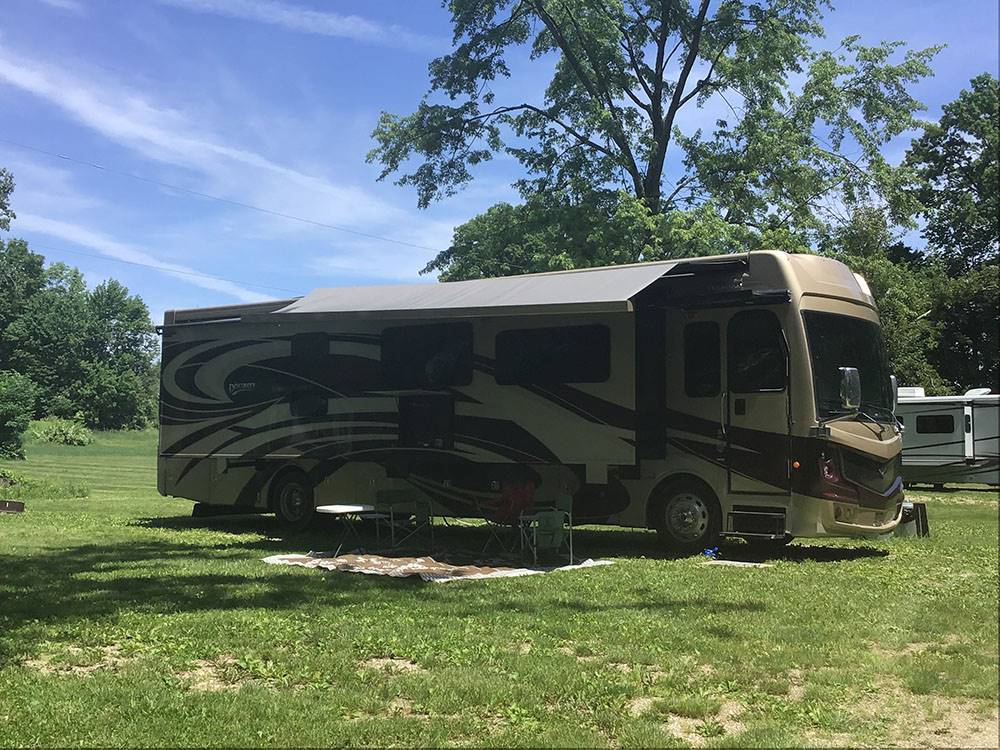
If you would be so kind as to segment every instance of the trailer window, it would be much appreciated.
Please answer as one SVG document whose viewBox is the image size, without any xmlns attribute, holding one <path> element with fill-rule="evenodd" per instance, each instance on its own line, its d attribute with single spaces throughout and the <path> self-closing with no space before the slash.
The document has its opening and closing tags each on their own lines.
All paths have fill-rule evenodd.
<svg viewBox="0 0 1000 750">
<path fill-rule="evenodd" d="M 949 414 L 938 414 L 934 415 L 919 415 L 916 419 L 916 432 L 922 434 L 952 434 L 955 430 L 955 421 L 953 415 Z"/>
<path fill-rule="evenodd" d="M 606 382 L 610 375 L 610 332 L 608 326 L 598 325 L 509 330 L 498 333 L 495 340 L 496 358 L 496 379 L 499 384 L 510 385 Z"/>
<path fill-rule="evenodd" d="M 684 329 L 684 382 L 685 394 L 690 397 L 703 397 L 718 396 L 721 386 L 721 363 L 720 330 L 717 323 L 706 321 L 687 324 Z"/>
<path fill-rule="evenodd" d="M 450 386 L 468 385 L 472 380 L 472 361 L 473 341 L 472 324 L 464 322 L 393 327 L 385 329 L 382 336 L 381 359 L 383 381 L 388 389 L 438 389 Z"/>
<path fill-rule="evenodd" d="M 767 310 L 751 310 L 738 313 L 728 323 L 728 371 L 729 389 L 736 393 L 749 393 L 765 391 L 780 391 L 784 389 L 786 376 L 786 361 L 780 324 L 775 314 Z"/>
</svg>

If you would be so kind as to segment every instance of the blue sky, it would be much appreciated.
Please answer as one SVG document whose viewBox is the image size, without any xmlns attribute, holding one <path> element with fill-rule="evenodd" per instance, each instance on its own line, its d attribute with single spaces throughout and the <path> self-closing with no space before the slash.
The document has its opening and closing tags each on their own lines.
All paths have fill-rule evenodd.
<svg viewBox="0 0 1000 750">
<path fill-rule="evenodd" d="M 318 286 L 413 281 L 435 250 L 448 246 L 453 227 L 500 200 L 517 198 L 508 183 L 520 174 L 510 159 L 499 159 L 479 172 L 476 181 L 459 195 L 420 212 L 413 191 L 375 180 L 377 169 L 363 162 L 379 111 L 410 113 L 426 89 L 426 63 L 451 45 L 448 15 L 435 0 L 28 0 L 3 0 L 0 32 L 0 163 L 15 174 L 13 236 L 22 236 L 49 259 L 77 265 L 92 284 L 113 276 L 144 297 L 156 319 L 167 309 L 296 296 Z M 915 89 L 932 119 L 978 72 L 998 70 L 996 1 L 934 2 L 887 0 L 883 2 L 843 2 L 827 16 L 829 41 L 857 32 L 867 43 L 900 38 L 915 47 L 948 44 L 935 63 L 936 75 Z M 496 85 L 497 99 L 537 97 L 546 82 L 545 71 L 519 57 L 513 61 L 514 81 Z M 392 240 L 370 238 L 250 210 L 233 204 L 243 203 Z M 104 171 L 4 143 L 10 141 L 107 167 Z M 691 116 L 689 123 L 712 122 L 712 111 Z M 890 145 L 891 154 L 902 154 L 908 139 Z M 235 203 L 205 199 L 184 190 L 212 195 Z"/>
</svg>

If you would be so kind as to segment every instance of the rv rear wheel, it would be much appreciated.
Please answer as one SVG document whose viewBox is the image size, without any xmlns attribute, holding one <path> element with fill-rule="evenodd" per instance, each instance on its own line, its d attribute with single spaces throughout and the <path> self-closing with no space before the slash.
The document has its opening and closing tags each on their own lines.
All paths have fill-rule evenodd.
<svg viewBox="0 0 1000 750">
<path fill-rule="evenodd" d="M 681 479 L 668 483 L 658 490 L 651 506 L 651 519 L 656 529 L 661 545 L 669 552 L 677 554 L 694 554 L 717 544 L 721 530 L 721 509 L 717 498 L 708 486 L 696 479 Z"/>
<path fill-rule="evenodd" d="M 285 530 L 295 532 L 305 530 L 314 519 L 315 511 L 313 488 L 307 476 L 299 470 L 283 474 L 276 479 L 271 491 L 271 503 L 278 522 Z"/>
</svg>

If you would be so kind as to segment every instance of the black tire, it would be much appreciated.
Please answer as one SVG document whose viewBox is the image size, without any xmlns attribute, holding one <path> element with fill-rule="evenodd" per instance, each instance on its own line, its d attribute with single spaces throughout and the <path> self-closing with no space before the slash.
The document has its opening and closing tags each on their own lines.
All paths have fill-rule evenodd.
<svg viewBox="0 0 1000 750">
<path fill-rule="evenodd" d="M 657 489 L 650 507 L 652 525 L 656 529 L 661 546 L 669 553 L 685 555 L 698 553 L 717 544 L 719 539 L 722 525 L 720 504 L 714 492 L 703 482 L 693 479 L 679 479 L 666 483 Z"/>
<path fill-rule="evenodd" d="M 315 506 L 313 488 L 306 474 L 300 471 L 290 471 L 279 476 L 273 483 L 270 494 L 272 507 L 279 525 L 285 531 L 295 533 L 308 529 L 315 519 Z"/>
</svg>

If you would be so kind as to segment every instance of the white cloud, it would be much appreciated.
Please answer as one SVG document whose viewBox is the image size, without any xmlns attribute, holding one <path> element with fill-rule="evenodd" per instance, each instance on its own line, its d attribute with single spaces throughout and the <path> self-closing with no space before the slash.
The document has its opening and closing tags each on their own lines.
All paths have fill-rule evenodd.
<svg viewBox="0 0 1000 750">
<path fill-rule="evenodd" d="M 398 25 L 387 25 L 356 15 L 346 15 L 325 11 L 320 11 L 274 0 L 159 0 L 160 3 L 190 11 L 217 15 L 267 24 L 298 32 L 350 39 L 421 51 L 431 51 L 442 48 L 447 43 L 412 31 Z"/>
<path fill-rule="evenodd" d="M 401 212 L 360 187 L 336 182 L 286 166 L 253 151 L 226 144 L 222 139 L 194 126 L 180 110 L 151 101 L 139 93 L 114 83 L 98 84 L 34 62 L 22 56 L 9 55 L 0 47 L 0 81 L 45 100 L 61 109 L 76 121 L 148 158 L 205 175 L 211 182 L 202 188 L 206 192 L 220 192 L 227 198 L 325 223 L 361 227 L 401 218 Z"/>
<path fill-rule="evenodd" d="M 202 288 L 227 294 L 243 302 L 251 302 L 274 298 L 276 294 L 264 294 L 246 288 L 236 283 L 200 274 L 197 270 L 184 265 L 163 262 L 142 250 L 84 226 L 31 214 L 20 213 L 14 224 L 18 230 L 36 233 L 92 249 L 103 255 L 120 260 L 152 267 L 157 271 Z"/>
<path fill-rule="evenodd" d="M 65 10 L 77 13 L 83 12 L 84 8 L 83 4 L 77 0 L 37 0 L 41 3 L 50 7 L 61 10 Z"/>
</svg>

